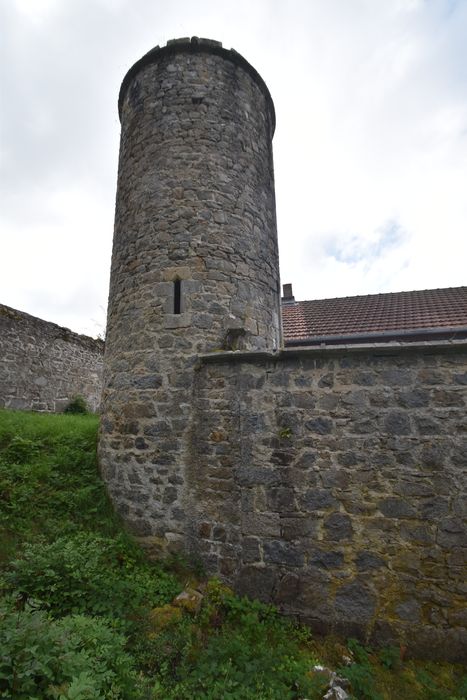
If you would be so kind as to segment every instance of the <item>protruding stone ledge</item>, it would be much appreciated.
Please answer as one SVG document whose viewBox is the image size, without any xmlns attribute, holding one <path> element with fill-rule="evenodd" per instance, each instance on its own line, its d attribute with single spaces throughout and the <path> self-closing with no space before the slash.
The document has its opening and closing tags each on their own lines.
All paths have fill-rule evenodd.
<svg viewBox="0 0 467 700">
<path fill-rule="evenodd" d="M 459 340 L 431 341 L 412 343 L 395 342 L 387 343 L 370 343 L 304 347 L 280 350 L 275 352 L 259 351 L 222 351 L 203 354 L 199 355 L 199 361 L 204 364 L 229 362 L 234 363 L 260 363 L 265 361 L 282 362 L 293 358 L 308 357 L 323 357 L 370 353 L 379 356 L 388 356 L 402 354 L 424 354 L 441 353 L 457 351 L 467 351 L 467 340 Z"/>
<path fill-rule="evenodd" d="M 252 65 L 240 54 L 233 49 L 228 50 L 222 47 L 222 43 L 218 41 L 195 37 L 190 38 L 170 39 L 164 47 L 156 46 L 142 57 L 129 69 L 124 78 L 119 93 L 118 106 L 119 116 L 121 117 L 122 104 L 129 86 L 134 77 L 145 67 L 157 61 L 164 56 L 180 52 L 197 53 L 211 53 L 230 61 L 244 70 L 254 79 L 264 94 L 270 110 L 271 118 L 271 138 L 275 130 L 275 108 L 270 92 L 264 80 Z"/>
</svg>

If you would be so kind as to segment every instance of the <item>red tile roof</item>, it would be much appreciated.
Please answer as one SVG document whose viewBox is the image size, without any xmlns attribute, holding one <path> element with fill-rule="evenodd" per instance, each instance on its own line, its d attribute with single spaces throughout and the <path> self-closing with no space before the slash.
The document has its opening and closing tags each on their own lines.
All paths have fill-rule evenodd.
<svg viewBox="0 0 467 700">
<path fill-rule="evenodd" d="M 361 342 L 361 336 L 368 336 L 374 341 L 375 335 L 386 339 L 391 338 L 428 335 L 438 331 L 446 336 L 452 328 L 453 332 L 462 328 L 467 331 L 467 286 L 462 287 L 370 295 L 296 302 L 292 301 L 283 303 L 282 310 L 285 345 L 308 340 L 312 343 L 331 336 L 351 336 L 346 342 Z"/>
</svg>

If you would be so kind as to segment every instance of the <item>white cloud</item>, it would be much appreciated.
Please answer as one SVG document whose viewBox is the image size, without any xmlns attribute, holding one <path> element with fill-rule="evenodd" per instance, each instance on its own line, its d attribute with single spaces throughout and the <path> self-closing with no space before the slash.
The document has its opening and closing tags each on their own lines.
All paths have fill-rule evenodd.
<svg viewBox="0 0 467 700">
<path fill-rule="evenodd" d="M 269 85 L 277 110 L 277 129 L 274 141 L 282 278 L 293 283 L 296 299 L 465 284 L 467 209 L 467 92 L 467 3 L 450 0 L 402 0 L 380 3 L 369 0 L 291 0 L 286 4 L 278 0 L 177 2 L 170 4 L 157 0 L 16 0 L 0 7 L 5 38 L 0 53 L 2 92 L 2 175 L 0 301 L 90 334 L 98 333 L 107 294 L 119 131 L 116 103 L 120 83 L 128 67 L 151 47 L 175 36 L 206 35 L 240 51 L 257 69 Z M 397 223 L 397 238 L 387 239 L 388 221 Z"/>
</svg>

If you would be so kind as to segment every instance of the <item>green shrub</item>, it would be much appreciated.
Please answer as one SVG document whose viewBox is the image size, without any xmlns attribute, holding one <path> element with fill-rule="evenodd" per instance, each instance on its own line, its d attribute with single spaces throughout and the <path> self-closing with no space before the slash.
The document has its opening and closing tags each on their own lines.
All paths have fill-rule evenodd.
<svg viewBox="0 0 467 700">
<path fill-rule="evenodd" d="M 62 537 L 51 543 L 33 543 L 25 547 L 22 557 L 13 561 L 5 577 L 8 585 L 24 599 L 37 600 L 55 616 L 82 613 L 126 618 L 143 606 L 155 606 L 168 602 L 179 592 L 180 588 L 173 576 L 160 569 L 145 562 L 140 551 L 130 549 L 127 538 L 123 535 L 113 538 L 82 532 L 75 535 Z"/>
<path fill-rule="evenodd" d="M 64 410 L 65 413 L 78 414 L 88 414 L 88 408 L 85 399 L 81 395 L 76 395 L 68 404 Z"/>
<path fill-rule="evenodd" d="M 396 670 L 401 668 L 401 660 L 400 649 L 394 646 L 391 646 L 381 649 L 378 656 L 380 661 L 383 666 L 390 670 Z"/>
<path fill-rule="evenodd" d="M 15 611 L 10 601 L 3 601 L 0 606 L 0 697 L 21 700 L 33 700 L 47 698 L 58 700 L 133 699 L 141 697 L 137 690 L 138 680 L 131 657 L 124 650 L 125 638 L 102 620 L 81 616 L 66 617 L 59 621 L 54 621 L 43 611 L 30 609 Z"/>
<path fill-rule="evenodd" d="M 361 700 L 382 700 L 382 696 L 377 692 L 373 668 L 370 662 L 369 652 L 355 639 L 348 640 L 348 647 L 356 661 L 349 666 L 345 666 L 338 669 L 338 674 L 346 678 L 350 681 L 352 692 L 352 696 Z"/>
<path fill-rule="evenodd" d="M 301 650 L 299 642 L 300 633 L 296 634 L 294 626 L 280 617 L 274 608 L 258 602 L 240 598 L 214 580 L 209 584 L 196 630 L 186 627 L 184 620 L 164 631 L 155 641 L 163 643 L 157 653 L 168 662 L 155 669 L 160 677 L 154 689 L 155 697 L 167 700 L 225 700 L 284 700 L 302 697 L 313 698 L 321 697 L 322 684 L 320 680 L 312 679 L 310 673 L 314 660 L 310 655 Z M 185 644 L 182 635 L 185 631 Z"/>
</svg>

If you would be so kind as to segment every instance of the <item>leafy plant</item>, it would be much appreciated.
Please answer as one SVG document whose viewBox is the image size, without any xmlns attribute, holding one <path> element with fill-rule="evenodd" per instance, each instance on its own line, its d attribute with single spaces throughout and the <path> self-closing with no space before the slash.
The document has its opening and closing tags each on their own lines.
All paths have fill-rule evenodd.
<svg viewBox="0 0 467 700">
<path fill-rule="evenodd" d="M 358 698 L 358 700 L 382 700 L 382 696 L 376 691 L 375 678 L 373 668 L 370 662 L 369 652 L 355 639 L 348 640 L 348 647 L 352 654 L 355 662 L 348 666 L 344 666 L 338 669 L 338 674 L 349 680 L 351 684 L 352 692 L 352 697 Z"/>
<path fill-rule="evenodd" d="M 155 606 L 166 602 L 179 592 L 180 587 L 172 575 L 143 561 L 140 553 L 129 549 L 127 539 L 122 535 L 112 538 L 82 532 L 72 536 L 65 536 L 51 543 L 35 543 L 26 546 L 22 556 L 11 563 L 10 571 L 6 575 L 6 582 L 21 598 L 38 600 L 55 616 L 77 613 L 126 617 L 143 606 Z"/>
<path fill-rule="evenodd" d="M 88 409 L 86 401 L 81 395 L 76 395 L 68 404 L 64 410 L 65 413 L 78 414 L 88 414 Z"/>
<path fill-rule="evenodd" d="M 59 700 L 81 700 L 99 698 L 113 700 L 139 698 L 138 681 L 133 660 L 124 650 L 125 638 L 109 626 L 108 622 L 83 616 L 71 616 L 55 622 L 44 611 L 28 608 L 18 611 L 13 608 L 13 601 L 9 599 L 1 604 L 0 611 L 0 697 L 21 700 L 35 700 L 41 698 L 49 698 Z"/>
<path fill-rule="evenodd" d="M 384 648 L 380 650 L 379 655 L 379 659 L 384 667 L 390 670 L 394 670 L 401 667 L 401 656 L 400 649 L 394 646 L 384 647 Z"/>
<path fill-rule="evenodd" d="M 191 640 L 189 645 L 179 640 L 177 645 L 173 645 L 175 629 L 167 630 L 163 636 L 165 644 L 171 644 L 172 652 L 179 651 L 178 664 L 171 663 L 159 670 L 159 678 L 154 691 L 156 698 L 190 700 L 195 698 L 245 700 L 253 699 L 270 700 L 304 697 L 319 698 L 318 689 L 322 689 L 322 683 L 311 678 L 310 669 L 314 659 L 302 650 L 293 624 L 281 618 L 274 608 L 255 601 L 240 599 L 218 581 L 214 580 L 209 582 L 196 630 L 192 626 L 187 630 L 185 621 L 186 639 Z"/>
<path fill-rule="evenodd" d="M 292 436 L 292 429 L 289 427 L 282 427 L 279 431 L 279 437 L 282 439 L 290 439 Z"/>
</svg>

